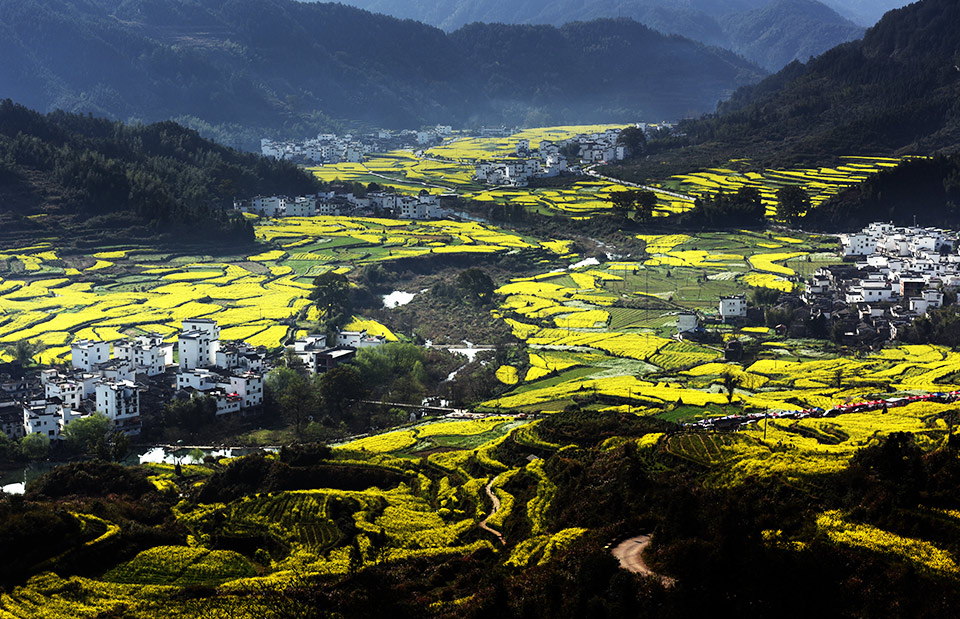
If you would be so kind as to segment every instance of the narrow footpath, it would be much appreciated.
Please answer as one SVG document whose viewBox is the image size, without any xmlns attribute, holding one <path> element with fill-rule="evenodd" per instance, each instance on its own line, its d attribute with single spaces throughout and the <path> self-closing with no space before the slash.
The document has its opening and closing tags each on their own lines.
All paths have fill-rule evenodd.
<svg viewBox="0 0 960 619">
<path fill-rule="evenodd" d="M 482 521 L 479 523 L 479 527 L 495 535 L 500 541 L 502 545 L 507 545 L 504 536 L 498 531 L 492 528 L 487 525 L 488 520 L 501 508 L 501 503 L 499 499 L 492 490 L 492 487 L 499 475 L 495 477 L 486 485 L 485 490 L 492 503 L 492 510 L 488 516 Z"/>
</svg>

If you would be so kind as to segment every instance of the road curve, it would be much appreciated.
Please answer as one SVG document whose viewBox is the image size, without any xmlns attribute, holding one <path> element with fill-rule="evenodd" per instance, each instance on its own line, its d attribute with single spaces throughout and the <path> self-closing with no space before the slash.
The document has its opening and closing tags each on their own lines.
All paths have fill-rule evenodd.
<svg viewBox="0 0 960 619">
<path fill-rule="evenodd" d="M 499 499 L 492 490 L 492 487 L 499 475 L 495 477 L 486 485 L 485 490 L 492 503 L 492 510 L 488 516 L 482 521 L 479 523 L 479 527 L 495 535 L 500 541 L 502 545 L 506 545 L 506 541 L 502 533 L 492 528 L 487 525 L 488 520 L 501 508 L 501 503 Z"/>
<path fill-rule="evenodd" d="M 650 535 L 639 535 L 623 541 L 611 549 L 611 554 L 618 559 L 621 568 L 634 573 L 657 577 L 666 588 L 675 585 L 675 579 L 657 574 L 648 566 L 643 558 L 642 554 L 649 545 L 651 540 Z"/>
</svg>

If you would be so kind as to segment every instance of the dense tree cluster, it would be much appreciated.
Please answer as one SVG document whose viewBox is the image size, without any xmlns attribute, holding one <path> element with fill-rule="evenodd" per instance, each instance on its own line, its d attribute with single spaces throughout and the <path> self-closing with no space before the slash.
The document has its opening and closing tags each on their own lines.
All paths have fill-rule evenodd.
<svg viewBox="0 0 960 619">
<path fill-rule="evenodd" d="M 873 221 L 889 221 L 899 225 L 928 225 L 955 227 L 960 223 L 960 155 L 940 155 L 927 159 L 912 159 L 902 162 L 896 167 L 869 178 L 861 184 L 831 199 L 817 208 L 809 210 L 802 220 L 802 226 L 809 229 L 840 232 L 859 229 Z"/>
<path fill-rule="evenodd" d="M 408 420 L 411 409 L 393 407 L 392 404 L 419 405 L 428 394 L 437 393 L 439 385 L 462 363 L 447 351 L 427 349 L 408 343 L 393 342 L 374 347 L 360 349 L 352 361 L 315 376 L 308 376 L 295 356 L 288 355 L 286 366 L 273 369 L 266 377 L 265 406 L 268 414 L 280 413 L 294 429 L 298 437 L 328 439 L 348 432 L 359 433 L 390 427 Z M 386 405 L 366 404 L 360 400 L 383 401 Z"/>
<path fill-rule="evenodd" d="M 731 195 L 721 192 L 714 196 L 696 200 L 694 208 L 675 216 L 680 225 L 689 228 L 742 228 L 761 227 L 766 224 L 765 213 L 766 209 L 762 202 L 761 194 L 757 188 L 747 186 L 741 188 Z"/>
<path fill-rule="evenodd" d="M 140 226 L 155 234 L 176 234 L 177 238 L 252 242 L 254 232 L 249 222 L 231 212 L 232 199 L 270 193 L 294 194 L 316 192 L 321 184 L 291 164 L 242 153 L 203 139 L 195 132 L 168 121 L 151 125 L 131 125 L 60 112 L 43 115 L 7 100 L 0 101 L 0 196 L 4 197 L 4 210 L 30 215 L 42 208 L 47 213 L 75 214 L 87 220 L 91 227 Z"/>
</svg>

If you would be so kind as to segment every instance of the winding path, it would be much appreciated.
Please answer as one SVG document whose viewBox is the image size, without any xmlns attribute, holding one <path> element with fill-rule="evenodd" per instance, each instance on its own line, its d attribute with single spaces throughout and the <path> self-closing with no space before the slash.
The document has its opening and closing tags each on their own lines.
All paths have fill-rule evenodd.
<svg viewBox="0 0 960 619">
<path fill-rule="evenodd" d="M 648 566 L 643 558 L 642 554 L 650 544 L 651 539 L 650 535 L 639 535 L 623 541 L 611 549 L 611 554 L 618 559 L 621 568 L 631 572 L 658 578 L 663 586 L 670 587 L 675 584 L 675 579 L 666 576 L 658 575 Z"/>
<path fill-rule="evenodd" d="M 505 539 L 502 533 L 492 528 L 487 525 L 488 520 L 501 508 L 501 503 L 499 499 L 493 491 L 492 487 L 499 475 L 493 478 L 485 487 L 486 493 L 491 500 L 492 504 L 492 510 L 488 516 L 482 521 L 479 523 L 479 527 L 495 535 L 500 541 L 502 545 L 506 545 Z"/>
</svg>

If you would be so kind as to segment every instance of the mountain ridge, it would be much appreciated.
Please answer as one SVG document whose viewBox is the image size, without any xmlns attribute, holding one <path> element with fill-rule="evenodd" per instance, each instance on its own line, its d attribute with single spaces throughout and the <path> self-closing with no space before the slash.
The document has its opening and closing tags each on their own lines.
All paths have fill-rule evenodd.
<svg viewBox="0 0 960 619">
<path fill-rule="evenodd" d="M 0 69 L 0 94 L 45 112 L 55 109 L 149 122 L 173 118 L 224 140 L 242 138 L 247 148 L 256 148 L 263 133 L 300 137 L 336 126 L 337 118 L 397 129 L 431 124 L 517 124 L 527 118 L 554 123 L 674 118 L 708 111 L 738 86 L 758 80 L 764 72 L 735 55 L 677 37 L 668 37 L 625 19 L 548 30 L 552 48 L 538 48 L 524 39 L 547 40 L 534 31 L 483 24 L 458 37 L 419 23 L 379 15 L 344 5 L 304 3 L 283 0 L 0 0 L 0 55 L 7 60 Z M 498 66 L 482 61 L 500 55 L 500 44 L 507 44 L 525 59 Z M 680 76 L 666 61 L 683 63 L 689 72 Z M 655 64 L 648 62 L 651 49 L 665 60 Z M 522 98 L 507 84 L 524 84 Z"/>
<path fill-rule="evenodd" d="M 725 0 L 717 2 L 667 2 L 663 0 L 630 0 L 626 2 L 569 0 L 550 2 L 543 0 L 518 3 L 504 3 L 498 0 L 445 0 L 426 2 L 422 0 L 347 0 L 350 4 L 368 10 L 429 23 L 448 31 L 454 31 L 474 22 L 520 24 L 544 24 L 560 26 L 570 22 L 619 17 L 631 18 L 665 34 L 679 34 L 705 44 L 734 51 L 769 71 L 776 71 L 794 59 L 806 60 L 809 56 L 818 54 L 841 42 L 859 38 L 865 30 L 823 3 L 813 0 Z"/>
</svg>

